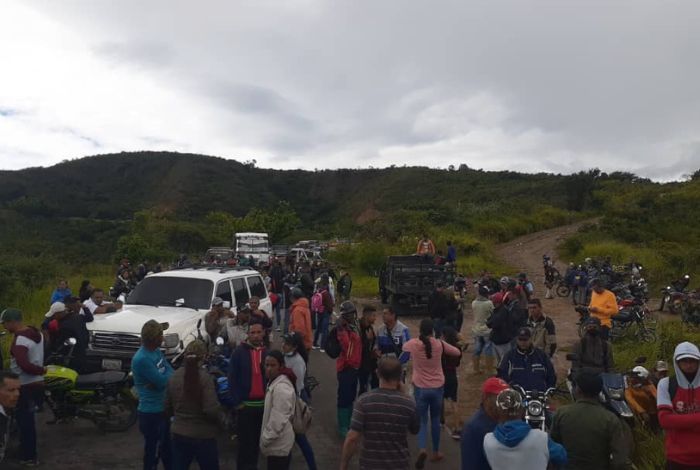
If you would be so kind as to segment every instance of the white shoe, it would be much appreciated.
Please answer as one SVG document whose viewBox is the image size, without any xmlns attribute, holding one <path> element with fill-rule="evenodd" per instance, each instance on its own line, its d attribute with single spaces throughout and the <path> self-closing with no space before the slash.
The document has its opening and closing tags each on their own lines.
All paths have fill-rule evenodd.
<svg viewBox="0 0 700 470">
<path fill-rule="evenodd" d="M 279 328 L 278 326 L 276 329 L 277 332 L 280 332 L 281 330 L 280 326 Z"/>
<path fill-rule="evenodd" d="M 325 350 L 321 348 L 320 351 L 321 353 L 325 353 Z"/>
</svg>

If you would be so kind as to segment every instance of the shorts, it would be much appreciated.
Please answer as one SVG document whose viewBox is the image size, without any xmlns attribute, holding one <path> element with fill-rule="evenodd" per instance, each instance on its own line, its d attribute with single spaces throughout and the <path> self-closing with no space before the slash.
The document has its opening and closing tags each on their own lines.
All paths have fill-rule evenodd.
<svg viewBox="0 0 700 470">
<path fill-rule="evenodd" d="M 445 379 L 443 395 L 443 399 L 447 400 L 447 399 L 457 402 L 458 380 L 456 371 L 452 372 L 445 372 Z"/>
</svg>

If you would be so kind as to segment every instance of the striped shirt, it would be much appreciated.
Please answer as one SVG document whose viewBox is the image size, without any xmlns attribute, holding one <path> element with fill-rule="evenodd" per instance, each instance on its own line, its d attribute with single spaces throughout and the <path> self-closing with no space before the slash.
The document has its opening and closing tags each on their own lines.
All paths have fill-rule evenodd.
<svg viewBox="0 0 700 470">
<path fill-rule="evenodd" d="M 401 470 L 410 468 L 410 453 L 408 448 L 407 433 L 417 434 L 420 425 L 415 402 L 411 397 L 397 390 L 379 388 L 363 394 L 355 403 L 350 429 L 363 434 L 359 463 L 362 470 L 392 469 Z"/>
</svg>

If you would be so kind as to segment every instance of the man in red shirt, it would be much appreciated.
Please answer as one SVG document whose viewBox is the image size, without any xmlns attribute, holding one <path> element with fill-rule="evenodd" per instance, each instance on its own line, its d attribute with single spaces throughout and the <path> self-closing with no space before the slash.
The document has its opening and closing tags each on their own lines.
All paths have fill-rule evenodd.
<svg viewBox="0 0 700 470">
<path fill-rule="evenodd" d="M 348 300 L 340 305 L 340 317 L 336 331 L 338 341 L 341 347 L 341 351 L 336 361 L 336 366 L 338 383 L 337 404 L 337 410 L 338 430 L 343 438 L 347 435 L 352 417 L 353 404 L 357 394 L 358 378 L 358 371 L 361 365 L 362 353 L 362 343 L 357 323 L 357 313 L 354 304 Z"/>
</svg>

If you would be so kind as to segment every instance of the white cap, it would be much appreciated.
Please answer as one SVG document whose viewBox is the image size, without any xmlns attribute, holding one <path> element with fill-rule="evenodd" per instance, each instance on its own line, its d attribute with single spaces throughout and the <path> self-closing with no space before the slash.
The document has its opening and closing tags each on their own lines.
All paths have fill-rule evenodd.
<svg viewBox="0 0 700 470">
<path fill-rule="evenodd" d="M 639 377 L 645 379 L 649 377 L 649 372 L 645 367 L 641 366 L 637 366 L 632 369 L 632 372 L 635 374 Z"/>
<path fill-rule="evenodd" d="M 64 303 L 62 302 L 56 302 L 51 305 L 50 309 L 45 315 L 46 318 L 49 318 L 56 314 L 56 313 L 65 311 L 66 307 Z"/>
</svg>

